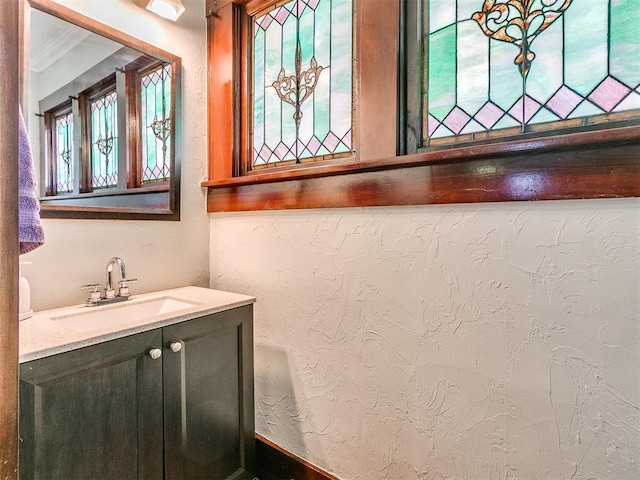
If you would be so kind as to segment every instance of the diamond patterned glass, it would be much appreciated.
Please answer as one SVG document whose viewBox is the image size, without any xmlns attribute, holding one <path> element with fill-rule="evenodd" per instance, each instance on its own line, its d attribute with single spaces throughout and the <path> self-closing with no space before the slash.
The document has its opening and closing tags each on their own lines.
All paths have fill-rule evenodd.
<svg viewBox="0 0 640 480">
<path fill-rule="evenodd" d="M 428 0 L 424 17 L 426 72 L 422 93 L 424 110 L 423 141 L 424 145 L 437 145 L 485 138 L 489 136 L 504 136 L 543 129 L 572 127 L 624 118 L 640 116 L 640 61 L 640 0 Z"/>
<path fill-rule="evenodd" d="M 169 64 L 164 64 L 141 76 L 141 114 L 142 136 L 142 173 L 141 177 L 143 183 L 168 180 L 170 176 L 170 164 L 169 160 L 171 125 L 171 79 L 170 68 Z"/>
<path fill-rule="evenodd" d="M 352 107 L 352 34 L 353 12 L 352 0 L 293 0 L 253 19 L 253 109 L 252 124 L 253 166 L 280 165 L 284 162 L 299 163 L 303 160 L 328 156 L 351 151 Z"/>
<path fill-rule="evenodd" d="M 91 117 L 91 160 L 92 188 L 105 188 L 117 186 L 118 180 L 117 109 L 117 96 L 114 90 L 91 101 L 90 105 Z"/>
<path fill-rule="evenodd" d="M 55 168 L 55 187 L 56 193 L 68 193 L 73 191 L 74 175 L 73 135 L 73 115 L 71 111 L 54 118 L 55 127 L 54 132 Z"/>
</svg>

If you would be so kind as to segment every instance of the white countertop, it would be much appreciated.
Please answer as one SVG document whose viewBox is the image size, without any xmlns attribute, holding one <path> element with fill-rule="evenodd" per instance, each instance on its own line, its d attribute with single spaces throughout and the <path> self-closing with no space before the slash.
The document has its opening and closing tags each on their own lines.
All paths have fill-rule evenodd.
<svg viewBox="0 0 640 480">
<path fill-rule="evenodd" d="M 190 286 L 144 294 L 133 295 L 125 302 L 95 307 L 89 307 L 78 305 L 34 313 L 32 317 L 20 322 L 19 347 L 19 363 L 22 363 L 80 348 L 181 322 L 202 316 L 250 304 L 256 301 L 254 297 L 211 289 Z M 66 328 L 56 321 L 56 319 L 85 313 L 116 309 L 120 306 L 146 302 L 161 298 L 169 298 L 192 304 L 193 306 L 171 313 L 153 316 L 152 318 L 139 318 L 104 328 L 81 332 Z"/>
</svg>

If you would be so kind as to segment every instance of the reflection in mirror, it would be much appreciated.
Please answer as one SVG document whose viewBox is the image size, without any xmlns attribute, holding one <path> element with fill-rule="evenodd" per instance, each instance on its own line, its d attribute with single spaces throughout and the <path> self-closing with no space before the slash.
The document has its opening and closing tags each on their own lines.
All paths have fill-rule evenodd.
<svg viewBox="0 0 640 480">
<path fill-rule="evenodd" d="M 176 156 L 179 124 L 180 59 L 48 0 L 29 0 L 28 41 L 28 76 L 24 86 L 28 129 L 34 155 L 38 158 L 42 217 L 179 220 L 179 162 Z"/>
</svg>

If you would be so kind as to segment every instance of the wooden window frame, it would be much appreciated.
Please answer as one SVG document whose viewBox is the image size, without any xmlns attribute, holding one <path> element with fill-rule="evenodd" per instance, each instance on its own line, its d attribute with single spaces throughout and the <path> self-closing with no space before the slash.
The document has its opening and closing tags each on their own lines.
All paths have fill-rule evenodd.
<svg viewBox="0 0 640 480">
<path fill-rule="evenodd" d="M 143 181 L 143 176 L 144 162 L 142 156 L 143 152 L 142 145 L 144 135 L 143 131 L 145 127 L 142 123 L 142 91 L 141 82 L 143 77 L 160 68 L 164 68 L 164 63 L 159 61 L 155 61 L 139 65 L 135 68 L 127 69 L 126 74 L 127 96 L 130 109 L 128 119 L 130 123 L 128 131 L 133 131 L 135 128 L 138 134 L 129 136 L 129 144 L 131 148 L 131 161 L 127 181 L 127 188 L 153 188 L 159 185 L 168 185 L 171 178 L 171 172 L 169 172 L 170 177 L 164 180 Z M 174 76 L 175 72 L 170 69 L 170 75 Z M 174 121 L 174 114 L 171 115 L 172 121 Z"/>
<path fill-rule="evenodd" d="M 61 117 L 71 115 L 74 120 L 74 132 L 76 127 L 76 118 L 73 114 L 73 108 L 71 98 L 67 102 L 49 110 L 43 114 L 44 124 L 44 141 L 45 165 L 42 185 L 44 196 L 56 196 L 65 195 L 71 192 L 66 192 L 58 193 L 57 185 L 58 169 L 58 151 L 55 132 L 57 119 Z M 74 181 L 78 173 L 75 169 L 74 165 Z M 74 162 L 75 164 L 75 151 L 74 153 Z"/>
<path fill-rule="evenodd" d="M 250 15 L 280 2 L 276 0 L 207 0 L 209 66 L 208 87 L 209 111 L 209 179 L 201 184 L 207 188 L 207 208 L 208 212 L 458 203 L 532 200 L 634 197 L 640 196 L 640 126 L 637 121 L 611 128 L 544 136 L 540 135 L 418 151 L 417 134 L 421 121 L 415 106 L 421 104 L 414 83 L 421 73 L 419 65 L 408 62 L 406 58 L 418 58 L 415 54 L 418 22 L 407 22 L 407 18 L 416 18 L 420 2 L 388 0 L 389 8 L 361 0 L 355 0 L 356 28 L 362 29 L 354 42 L 358 67 L 354 80 L 361 98 L 376 97 L 374 102 L 360 101 L 353 127 L 359 139 L 356 158 L 343 161 L 319 162 L 243 175 L 242 166 L 248 156 L 248 34 Z M 379 61 L 393 56 L 399 52 L 394 61 L 395 69 L 374 68 Z M 393 38 L 389 40 L 390 21 Z"/>
<path fill-rule="evenodd" d="M 118 144 L 117 154 L 118 168 L 118 181 L 116 185 L 107 187 L 94 187 L 92 175 L 93 160 L 92 156 L 93 134 L 91 122 L 91 104 L 98 100 L 114 93 L 116 94 L 116 122 L 119 127 L 122 123 L 126 110 L 122 108 L 129 100 L 121 98 L 115 74 L 112 74 L 78 95 L 79 101 L 79 122 L 82 126 L 80 131 L 81 141 L 80 169 L 79 173 L 80 181 L 80 195 L 87 193 L 102 192 L 109 195 L 122 188 L 122 174 L 126 172 L 126 160 L 129 155 L 125 155 L 125 162 L 121 162 L 123 151 L 120 147 L 122 139 L 126 134 L 119 128 L 117 132 Z M 121 171 L 124 165 L 125 171 Z"/>
</svg>

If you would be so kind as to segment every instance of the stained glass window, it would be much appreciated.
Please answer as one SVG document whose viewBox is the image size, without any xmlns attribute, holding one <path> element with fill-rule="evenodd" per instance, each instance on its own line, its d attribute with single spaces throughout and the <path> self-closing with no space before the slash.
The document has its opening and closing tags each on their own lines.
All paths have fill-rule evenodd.
<svg viewBox="0 0 640 480">
<path fill-rule="evenodd" d="M 170 68 L 169 64 L 164 64 L 143 75 L 140 80 L 141 94 L 142 155 L 142 182 L 163 181 L 170 177 L 169 165 L 171 122 L 171 79 Z"/>
<path fill-rule="evenodd" d="M 353 13 L 352 0 L 293 0 L 270 11 L 255 17 L 253 21 L 252 69 L 253 73 L 253 122 L 252 126 L 253 168 L 299 162 L 305 159 L 331 156 L 352 151 L 352 35 Z"/>
<path fill-rule="evenodd" d="M 58 116 L 54 117 L 54 145 L 55 167 L 55 189 L 56 193 L 68 193 L 73 191 L 74 177 L 73 133 L 74 133 L 73 115 L 70 110 Z"/>
<path fill-rule="evenodd" d="M 92 100 L 90 104 L 91 142 L 91 164 L 92 184 L 93 188 L 105 188 L 117 186 L 118 180 L 117 113 L 117 95 L 115 91 L 111 91 Z"/>
<path fill-rule="evenodd" d="M 425 145 L 436 145 L 539 130 L 581 126 L 601 122 L 640 116 L 640 0 L 468 0 L 429 0 L 425 10 L 424 34 L 427 38 L 425 81 L 423 92 L 423 141 Z"/>
</svg>

